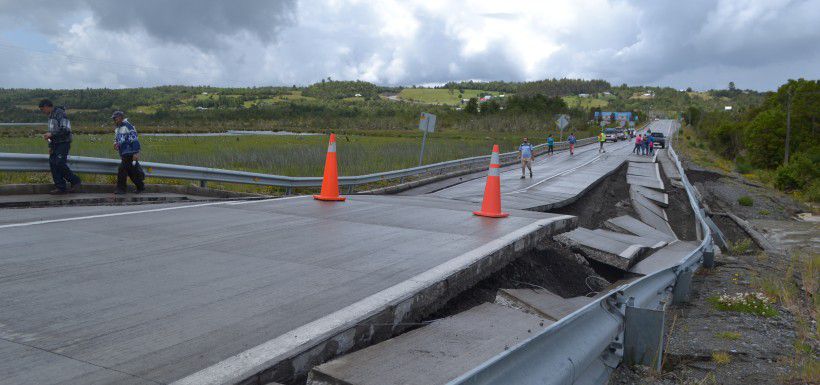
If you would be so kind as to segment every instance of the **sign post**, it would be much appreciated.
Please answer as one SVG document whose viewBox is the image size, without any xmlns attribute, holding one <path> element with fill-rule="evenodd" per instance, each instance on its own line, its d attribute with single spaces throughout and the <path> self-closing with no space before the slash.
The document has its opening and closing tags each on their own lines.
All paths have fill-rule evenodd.
<svg viewBox="0 0 820 385">
<path fill-rule="evenodd" d="M 424 112 L 420 115 L 419 129 L 424 132 L 422 142 L 419 158 L 419 166 L 423 165 L 423 159 L 426 140 L 428 132 L 434 132 L 436 123 L 436 115 Z"/>
<path fill-rule="evenodd" d="M 559 141 L 563 141 L 563 132 L 565 128 L 569 125 L 569 116 L 565 114 L 561 114 L 556 121 L 556 123 L 560 131 L 560 134 Z"/>
</svg>

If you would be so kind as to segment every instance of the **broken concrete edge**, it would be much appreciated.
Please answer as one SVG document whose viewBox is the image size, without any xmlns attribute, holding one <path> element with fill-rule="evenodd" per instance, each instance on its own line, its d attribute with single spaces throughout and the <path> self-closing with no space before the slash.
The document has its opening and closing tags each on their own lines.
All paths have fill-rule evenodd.
<svg viewBox="0 0 820 385">
<path fill-rule="evenodd" d="M 400 323 L 422 318 L 436 310 L 450 299 L 515 260 L 551 234 L 567 231 L 577 226 L 577 217 L 563 215 L 538 221 L 424 272 L 414 277 L 368 297 L 326 316 L 309 323 L 174 382 L 175 385 L 239 384 L 266 384 L 273 381 L 286 381 L 305 374 L 314 366 L 354 349 L 359 349 L 384 340 L 407 328 Z"/>
<path fill-rule="evenodd" d="M 581 191 L 573 196 L 572 196 L 560 201 L 538 206 L 531 207 L 524 210 L 532 211 L 545 212 L 550 210 L 564 207 L 574 203 L 583 197 L 588 192 L 604 181 L 608 177 L 618 172 L 623 167 L 625 167 L 626 159 L 624 159 L 621 164 L 604 174 L 591 183 Z"/>
<path fill-rule="evenodd" d="M 237 192 L 207 188 L 191 185 L 150 184 L 145 186 L 145 192 L 152 193 L 173 193 L 225 199 L 230 198 L 269 198 L 272 196 L 258 194 Z M 0 185 L 0 195 L 48 194 L 54 188 L 54 184 L 10 184 L 6 185 Z M 113 193 L 115 186 L 108 184 L 82 184 L 79 189 L 78 193 Z"/>
<path fill-rule="evenodd" d="M 640 258 L 640 254 L 634 254 L 631 258 L 613 254 L 609 252 L 598 250 L 581 244 L 563 234 L 557 234 L 553 239 L 571 250 L 581 255 L 585 258 L 589 259 L 614 267 L 623 271 L 628 271 Z M 631 251 L 639 252 L 643 250 L 639 245 L 638 249 Z"/>
</svg>

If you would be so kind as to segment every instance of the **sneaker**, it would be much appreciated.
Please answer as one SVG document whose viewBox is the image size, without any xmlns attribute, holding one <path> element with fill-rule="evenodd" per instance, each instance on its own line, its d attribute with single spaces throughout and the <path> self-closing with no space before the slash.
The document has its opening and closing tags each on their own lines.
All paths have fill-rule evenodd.
<svg viewBox="0 0 820 385">
<path fill-rule="evenodd" d="M 117 190 L 114 191 L 114 194 L 117 195 L 122 195 L 126 194 L 126 191 L 117 189 Z"/>
<path fill-rule="evenodd" d="M 521 179 L 525 179 L 525 176 L 523 175 L 519 178 Z"/>
<path fill-rule="evenodd" d="M 529 175 L 531 179 L 533 176 L 532 172 L 531 171 Z"/>
<path fill-rule="evenodd" d="M 56 188 L 49 192 L 49 194 L 54 195 L 63 195 L 68 193 L 66 192 L 68 191 Z"/>
</svg>

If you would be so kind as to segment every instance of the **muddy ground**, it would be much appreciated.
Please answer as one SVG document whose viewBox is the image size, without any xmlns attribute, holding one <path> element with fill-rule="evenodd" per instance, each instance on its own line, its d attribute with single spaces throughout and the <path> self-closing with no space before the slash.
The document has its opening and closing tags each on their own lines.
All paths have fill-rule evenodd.
<svg viewBox="0 0 820 385">
<path fill-rule="evenodd" d="M 688 178 L 701 194 L 709 209 L 714 212 L 731 212 L 747 220 L 758 219 L 790 220 L 800 213 L 810 211 L 807 206 L 780 192 L 749 181 L 739 175 L 730 175 L 715 171 L 707 170 L 689 162 L 684 161 Z M 752 206 L 745 206 L 740 204 L 739 199 L 745 196 L 752 198 Z"/>
<path fill-rule="evenodd" d="M 671 307 L 667 315 L 667 342 L 662 370 L 658 372 L 644 367 L 619 367 L 610 379 L 610 384 L 820 384 L 820 367 L 818 363 L 817 315 L 818 277 L 816 267 L 812 271 L 810 260 L 816 257 L 819 234 L 817 222 L 799 222 L 793 218 L 806 207 L 777 192 L 749 184 L 743 179 L 695 168 L 686 174 L 700 192 L 712 212 L 730 212 L 751 222 L 779 251 L 776 256 L 762 253 L 745 231 L 728 216 L 716 215 L 712 218 L 731 243 L 748 242 L 752 247 L 733 251 L 738 255 L 723 253 L 716 257 L 717 266 L 712 269 L 701 269 L 694 278 L 691 300 L 688 305 Z M 775 301 L 771 306 L 777 311 L 776 315 L 768 317 L 743 312 L 718 310 L 710 300 L 722 294 L 761 292 Z M 737 198 L 745 195 L 751 196 L 755 204 L 751 207 L 738 205 Z"/>
</svg>

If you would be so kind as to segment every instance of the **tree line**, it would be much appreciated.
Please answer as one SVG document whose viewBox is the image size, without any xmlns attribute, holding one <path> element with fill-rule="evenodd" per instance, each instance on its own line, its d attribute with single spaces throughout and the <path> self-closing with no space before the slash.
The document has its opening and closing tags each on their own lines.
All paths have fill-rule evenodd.
<svg viewBox="0 0 820 385">
<path fill-rule="evenodd" d="M 721 156 L 734 161 L 741 172 L 755 168 L 774 172 L 774 186 L 786 191 L 799 190 L 814 202 L 820 201 L 820 183 L 818 179 L 820 159 L 820 144 L 817 140 L 820 119 L 820 81 L 799 79 L 789 81 L 779 87 L 777 91 L 766 96 L 763 104 L 740 111 L 707 111 L 694 106 L 689 107 L 683 115 L 686 123 L 694 128 L 697 139 Z M 786 163 L 786 146 L 787 128 L 790 124 L 788 158 Z"/>
</svg>

